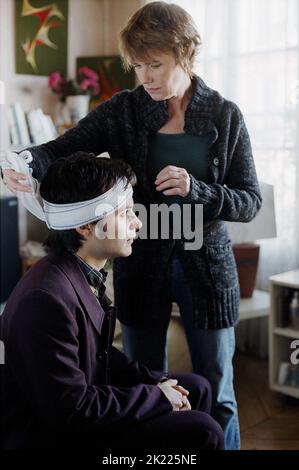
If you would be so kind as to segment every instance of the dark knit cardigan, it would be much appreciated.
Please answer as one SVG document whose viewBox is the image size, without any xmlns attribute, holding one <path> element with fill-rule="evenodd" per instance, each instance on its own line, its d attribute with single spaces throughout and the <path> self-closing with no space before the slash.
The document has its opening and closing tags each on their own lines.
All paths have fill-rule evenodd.
<svg viewBox="0 0 299 470">
<path fill-rule="evenodd" d="M 115 299 L 119 319 L 126 325 L 149 325 L 154 323 L 171 300 L 169 292 L 170 257 L 175 249 L 183 264 L 193 295 L 195 327 L 212 329 L 233 326 L 238 319 L 239 301 L 239 283 L 231 244 L 224 221 L 250 222 L 261 208 L 261 195 L 255 169 L 249 136 L 241 113 L 237 105 L 223 98 L 218 92 L 207 87 L 201 78 L 194 76 L 193 81 L 193 95 L 185 113 L 185 133 L 196 135 L 212 132 L 213 137 L 208 156 L 209 179 L 207 183 L 197 180 L 191 175 L 191 191 L 184 201 L 193 204 L 203 204 L 204 218 L 204 235 L 202 248 L 198 250 L 184 250 L 182 240 L 148 240 L 136 239 L 131 257 L 114 260 L 114 277 Z M 156 196 L 150 184 L 147 173 L 148 135 L 157 132 L 168 120 L 167 101 L 155 102 L 141 86 L 133 90 L 120 92 L 88 114 L 77 126 L 55 140 L 30 149 L 34 158 L 32 163 L 33 175 L 40 181 L 49 165 L 56 159 L 80 150 L 91 152 L 97 155 L 106 151 L 114 158 L 123 159 L 131 165 L 137 176 L 138 182 L 134 190 L 134 201 L 148 206 L 156 201 Z"/>
</svg>

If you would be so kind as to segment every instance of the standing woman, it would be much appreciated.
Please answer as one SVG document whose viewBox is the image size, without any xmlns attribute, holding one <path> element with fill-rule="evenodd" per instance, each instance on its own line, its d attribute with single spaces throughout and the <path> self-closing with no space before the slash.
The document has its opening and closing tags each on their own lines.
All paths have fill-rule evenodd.
<svg viewBox="0 0 299 470">
<path fill-rule="evenodd" d="M 201 42 L 199 34 L 190 15 L 178 5 L 153 1 L 134 13 L 121 35 L 120 47 L 125 66 L 135 68 L 140 85 L 132 91 L 123 91 L 97 107 L 74 128 L 55 140 L 31 149 L 33 175 L 40 181 L 54 159 L 82 150 L 98 154 L 107 151 L 112 158 L 120 158 L 129 163 L 137 175 L 138 181 L 134 191 L 134 201 L 147 207 L 156 203 L 202 204 L 204 217 L 203 246 L 196 250 L 184 250 L 183 240 L 167 239 L 138 239 L 134 242 L 132 256 L 114 261 L 115 300 L 122 329 L 125 353 L 132 359 L 138 360 L 152 369 L 167 371 L 167 357 L 166 340 L 172 301 L 177 302 L 189 345 L 194 371 L 206 377 L 211 383 L 213 392 L 213 416 L 221 425 L 224 431 L 226 449 L 239 449 L 240 445 L 237 407 L 233 385 L 233 369 L 232 362 L 235 346 L 234 326 L 238 320 L 239 300 L 239 285 L 232 248 L 224 221 L 250 222 L 261 207 L 261 197 L 248 134 L 241 112 L 237 106 L 206 85 L 192 70 Z M 13 190 L 26 190 L 17 173 L 8 169 L 3 171 L 6 184 Z"/>
</svg>

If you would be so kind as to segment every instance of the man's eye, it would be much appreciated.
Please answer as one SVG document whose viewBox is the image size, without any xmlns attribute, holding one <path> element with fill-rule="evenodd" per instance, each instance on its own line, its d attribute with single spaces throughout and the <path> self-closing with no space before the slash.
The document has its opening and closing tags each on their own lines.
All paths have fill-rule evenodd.
<svg viewBox="0 0 299 470">
<path fill-rule="evenodd" d="M 152 68 L 159 68 L 161 65 L 162 64 L 152 64 Z"/>
<path fill-rule="evenodd" d="M 133 64 L 133 67 L 134 69 L 142 67 L 138 64 Z"/>
</svg>

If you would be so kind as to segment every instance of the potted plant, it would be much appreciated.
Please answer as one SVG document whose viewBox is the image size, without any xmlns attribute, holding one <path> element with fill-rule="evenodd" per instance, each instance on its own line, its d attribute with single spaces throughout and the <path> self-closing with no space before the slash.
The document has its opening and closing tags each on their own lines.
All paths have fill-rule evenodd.
<svg viewBox="0 0 299 470">
<path fill-rule="evenodd" d="M 90 97 L 98 96 L 100 91 L 99 78 L 98 74 L 89 68 L 87 67 L 81 67 L 78 71 L 77 79 L 67 79 L 61 75 L 59 71 L 54 72 L 49 76 L 48 83 L 49 86 L 54 93 L 58 95 L 61 102 L 65 102 L 69 112 L 71 122 L 76 123 L 88 113 Z"/>
</svg>

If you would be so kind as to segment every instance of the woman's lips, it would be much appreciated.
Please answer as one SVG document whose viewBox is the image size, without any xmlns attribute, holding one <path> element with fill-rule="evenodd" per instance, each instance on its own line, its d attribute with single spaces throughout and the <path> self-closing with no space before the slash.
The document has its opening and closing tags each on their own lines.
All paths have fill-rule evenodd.
<svg viewBox="0 0 299 470">
<path fill-rule="evenodd" d="M 148 92 L 152 92 L 150 93 L 158 91 L 160 88 L 160 87 L 156 88 L 147 88 L 146 91 Z"/>
</svg>

